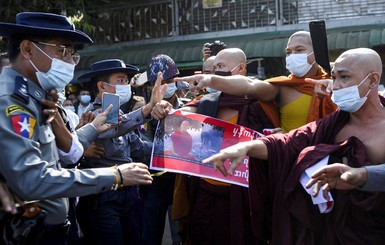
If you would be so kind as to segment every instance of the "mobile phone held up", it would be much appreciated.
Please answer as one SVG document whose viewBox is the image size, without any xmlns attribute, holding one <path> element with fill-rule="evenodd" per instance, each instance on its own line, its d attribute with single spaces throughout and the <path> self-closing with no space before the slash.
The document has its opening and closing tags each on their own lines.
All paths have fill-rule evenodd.
<svg viewBox="0 0 385 245">
<path fill-rule="evenodd" d="M 114 125 L 118 125 L 119 109 L 120 105 L 119 96 L 115 94 L 109 93 L 104 92 L 102 95 L 102 111 L 104 112 L 111 104 L 113 105 L 112 109 L 108 115 L 107 116 L 106 124 L 107 123 Z"/>
</svg>

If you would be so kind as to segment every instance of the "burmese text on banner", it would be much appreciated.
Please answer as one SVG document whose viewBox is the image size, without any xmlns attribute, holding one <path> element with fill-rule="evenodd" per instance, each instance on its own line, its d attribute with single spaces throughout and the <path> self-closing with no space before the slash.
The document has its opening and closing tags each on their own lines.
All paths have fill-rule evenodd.
<svg viewBox="0 0 385 245">
<path fill-rule="evenodd" d="M 248 187 L 248 182 L 249 170 L 248 168 L 249 160 L 247 156 L 242 163 L 235 172 L 233 176 L 224 177 L 220 171 L 215 171 L 212 163 L 204 164 L 201 161 L 227 147 L 240 142 L 254 140 L 262 135 L 251 129 L 199 114 L 176 111 L 159 122 L 154 140 L 151 164 L 150 169 L 180 173 L 217 180 L 246 187 Z M 230 163 L 227 160 L 224 165 L 228 168 Z"/>
</svg>

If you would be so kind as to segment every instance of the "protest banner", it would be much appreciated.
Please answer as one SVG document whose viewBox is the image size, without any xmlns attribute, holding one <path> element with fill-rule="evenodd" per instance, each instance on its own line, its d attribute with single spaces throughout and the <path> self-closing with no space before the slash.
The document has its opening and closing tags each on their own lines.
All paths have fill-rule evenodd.
<svg viewBox="0 0 385 245">
<path fill-rule="evenodd" d="M 249 167 L 248 169 L 249 159 L 247 156 L 232 176 L 223 176 L 220 172 L 215 170 L 212 163 L 204 164 L 201 161 L 227 147 L 240 142 L 254 140 L 262 135 L 257 132 L 248 128 L 230 123 L 225 121 L 199 114 L 179 111 L 175 111 L 159 122 L 155 135 L 150 169 L 180 173 L 221 181 L 232 184 L 248 187 Z M 226 160 L 225 165 L 228 169 L 230 163 Z"/>
</svg>

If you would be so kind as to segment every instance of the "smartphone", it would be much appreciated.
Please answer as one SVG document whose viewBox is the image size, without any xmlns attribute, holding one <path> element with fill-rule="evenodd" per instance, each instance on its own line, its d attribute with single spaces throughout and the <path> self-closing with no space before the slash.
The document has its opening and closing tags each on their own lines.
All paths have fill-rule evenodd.
<svg viewBox="0 0 385 245">
<path fill-rule="evenodd" d="M 107 123 L 114 125 L 118 125 L 119 110 L 120 104 L 119 96 L 115 94 L 109 93 L 104 92 L 102 95 L 102 111 L 104 112 L 111 104 L 113 105 L 112 109 L 108 115 L 107 116 L 106 124 Z"/>
<path fill-rule="evenodd" d="M 140 74 L 135 76 L 131 79 L 131 84 L 134 86 L 140 86 L 144 84 L 148 81 L 147 74 L 147 72 L 144 72 Z"/>
<path fill-rule="evenodd" d="M 326 30 L 325 21 L 323 20 L 319 20 L 317 21 L 313 21 L 309 22 L 309 29 L 311 36 L 313 47 L 315 58 L 318 64 L 329 74 L 331 74 L 331 69 L 330 65 L 328 47 Z"/>
</svg>

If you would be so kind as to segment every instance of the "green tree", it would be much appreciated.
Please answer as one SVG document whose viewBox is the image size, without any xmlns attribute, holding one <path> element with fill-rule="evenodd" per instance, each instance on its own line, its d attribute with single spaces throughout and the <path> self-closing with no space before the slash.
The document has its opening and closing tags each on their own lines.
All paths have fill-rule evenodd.
<svg viewBox="0 0 385 245">
<path fill-rule="evenodd" d="M 65 15 L 71 18 L 71 19 L 75 24 L 77 28 L 84 31 L 89 34 L 93 33 L 94 27 L 90 23 L 89 19 L 91 18 L 88 13 L 100 8 L 101 5 L 109 3 L 109 1 L 103 0 L 0 0 L 0 22 L 4 22 L 15 23 L 15 18 L 17 13 L 22 12 L 45 12 Z M 4 41 L 2 41 L 0 36 L 0 53 L 4 53 L 6 49 L 6 45 Z"/>
</svg>

